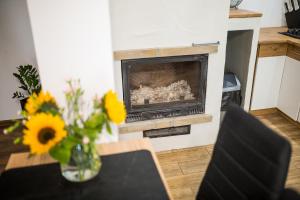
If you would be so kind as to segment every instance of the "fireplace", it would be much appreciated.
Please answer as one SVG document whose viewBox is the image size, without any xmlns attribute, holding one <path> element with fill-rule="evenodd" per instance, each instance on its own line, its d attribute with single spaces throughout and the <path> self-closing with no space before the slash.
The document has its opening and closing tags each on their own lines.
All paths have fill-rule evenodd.
<svg viewBox="0 0 300 200">
<path fill-rule="evenodd" d="M 123 92 L 124 100 L 128 114 L 127 117 L 126 122 L 131 122 L 179 116 L 190 115 L 204 113 L 205 109 L 206 84 L 207 78 L 208 54 L 200 55 L 178 56 L 170 57 L 148 58 L 138 59 L 122 60 L 121 64 L 122 68 Z"/>
</svg>

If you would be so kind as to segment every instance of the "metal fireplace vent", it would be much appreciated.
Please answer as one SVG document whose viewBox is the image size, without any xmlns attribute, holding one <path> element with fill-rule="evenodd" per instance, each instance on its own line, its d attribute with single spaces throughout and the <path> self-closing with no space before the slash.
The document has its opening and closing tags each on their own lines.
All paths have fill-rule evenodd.
<svg viewBox="0 0 300 200">
<path fill-rule="evenodd" d="M 127 117 L 126 122 L 131 122 L 180 116 L 199 114 L 205 112 L 205 104 L 208 60 L 208 54 L 203 55 L 198 55 L 180 56 L 156 58 L 135 59 L 125 60 L 121 60 L 122 69 L 123 91 L 123 96 L 127 111 Z"/>
<path fill-rule="evenodd" d="M 143 136 L 146 137 L 152 138 L 165 137 L 172 136 L 185 135 L 190 134 L 190 130 L 191 126 L 189 125 L 186 126 L 174 127 L 158 129 L 148 130 L 143 132 Z"/>
</svg>

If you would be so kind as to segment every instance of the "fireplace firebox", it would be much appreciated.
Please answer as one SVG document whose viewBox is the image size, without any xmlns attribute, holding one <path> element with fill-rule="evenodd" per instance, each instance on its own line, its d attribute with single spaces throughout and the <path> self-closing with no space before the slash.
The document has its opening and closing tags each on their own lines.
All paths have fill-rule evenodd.
<svg viewBox="0 0 300 200">
<path fill-rule="evenodd" d="M 126 122 L 131 122 L 162 118 L 198 114 L 205 112 L 206 85 L 207 79 L 208 55 L 204 54 L 205 55 L 198 55 L 178 56 L 170 57 L 150 58 L 123 60 L 121 61 L 123 86 L 123 94 L 125 105 L 128 112 Z"/>
</svg>

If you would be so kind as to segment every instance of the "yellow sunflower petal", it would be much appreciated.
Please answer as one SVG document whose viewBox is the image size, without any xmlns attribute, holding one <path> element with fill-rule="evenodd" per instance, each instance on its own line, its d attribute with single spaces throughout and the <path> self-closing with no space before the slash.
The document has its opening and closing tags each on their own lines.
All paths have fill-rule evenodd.
<svg viewBox="0 0 300 200">
<path fill-rule="evenodd" d="M 104 104 L 105 109 L 109 109 L 109 108 L 113 107 L 118 100 L 117 94 L 115 93 L 111 90 L 105 94 L 105 101 L 104 99 L 105 106 Z"/>
<path fill-rule="evenodd" d="M 48 92 L 44 92 L 42 91 L 37 95 L 35 94 L 31 95 L 27 101 L 26 106 L 25 104 L 25 109 L 28 113 L 30 115 L 36 114 L 42 105 L 46 103 L 50 103 L 56 105 L 56 101 L 54 97 Z"/>
<path fill-rule="evenodd" d="M 110 92 L 106 93 L 104 101 L 105 105 L 104 106 L 108 115 L 109 119 L 115 123 L 118 124 L 122 123 L 125 120 L 126 116 L 126 111 L 123 102 L 118 100 L 116 93 L 109 91 Z"/>
<path fill-rule="evenodd" d="M 30 115 L 35 113 L 36 112 L 38 108 L 37 106 L 38 106 L 37 100 L 37 96 L 38 95 L 34 94 L 29 97 L 25 106 L 25 109 Z"/>
<path fill-rule="evenodd" d="M 52 103 L 56 104 L 56 102 L 53 96 L 48 92 L 40 92 L 38 96 L 38 100 L 40 104 L 45 103 L 45 102 Z"/>
<path fill-rule="evenodd" d="M 126 112 L 124 104 L 121 102 L 117 102 L 114 106 L 114 107 L 109 108 L 108 111 L 109 118 L 115 123 L 118 124 L 122 123 L 125 120 L 126 116 Z"/>
<path fill-rule="evenodd" d="M 29 146 L 32 154 L 41 154 L 46 153 L 54 146 L 58 143 L 65 137 L 67 136 L 67 133 L 64 128 L 65 127 L 64 122 L 59 116 L 54 116 L 50 114 L 41 113 L 33 116 L 27 121 L 25 125 L 27 129 L 24 130 L 24 135 L 23 142 L 24 144 Z"/>
</svg>

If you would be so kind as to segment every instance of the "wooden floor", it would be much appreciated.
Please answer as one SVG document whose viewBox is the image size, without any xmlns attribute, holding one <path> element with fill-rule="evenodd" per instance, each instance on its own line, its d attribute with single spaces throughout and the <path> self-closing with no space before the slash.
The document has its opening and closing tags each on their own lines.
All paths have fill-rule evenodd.
<svg viewBox="0 0 300 200">
<path fill-rule="evenodd" d="M 4 125 L 1 125 L 0 128 L 0 173 L 3 171 L 9 158 L 10 154 L 20 152 L 29 151 L 27 150 L 29 149 L 22 145 L 14 145 L 13 141 L 14 141 L 15 138 L 21 135 L 22 134 L 18 134 L 4 135 L 3 132 L 4 128 L 8 127 Z"/>
<path fill-rule="evenodd" d="M 210 146 L 206 146 L 162 152 L 157 153 L 160 164 L 166 177 L 173 196 L 176 200 L 185 200 L 194 199 L 206 169 L 212 153 L 213 146 L 211 144 Z M 300 192 L 300 128 L 285 118 L 278 112 L 277 113 L 260 115 L 256 116 L 265 124 L 285 137 L 291 142 L 293 150 L 287 183 L 286 182 L 286 187 L 293 188 Z"/>
</svg>

